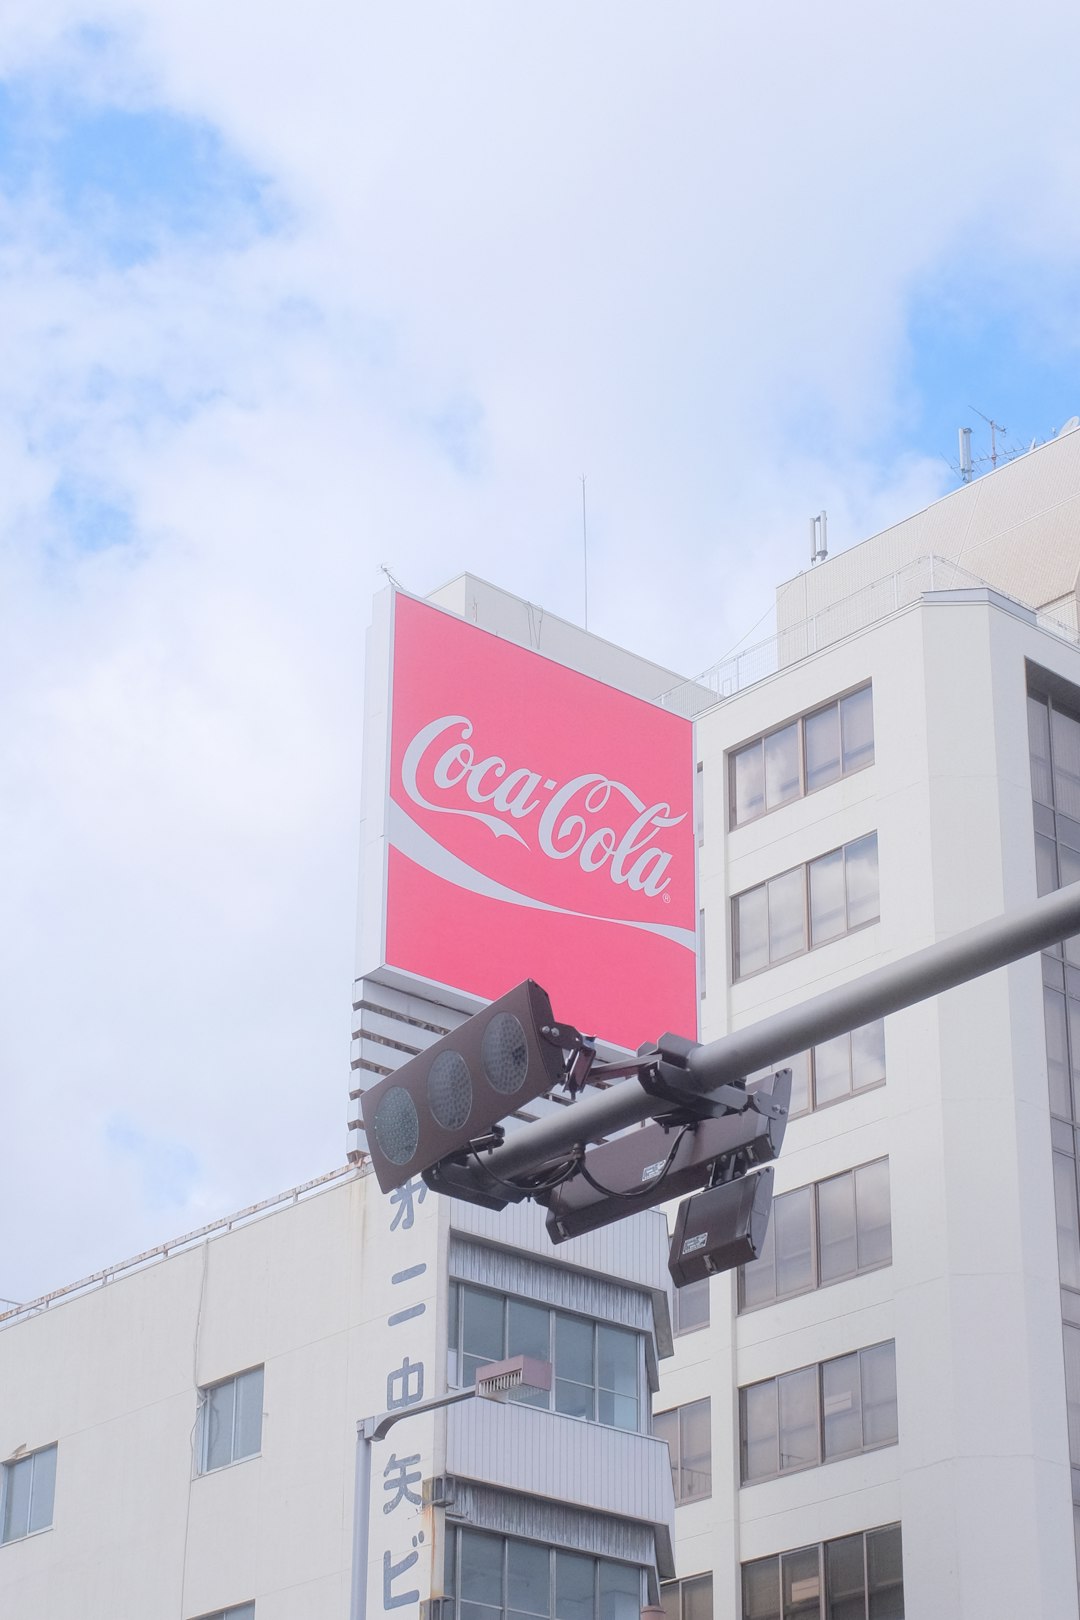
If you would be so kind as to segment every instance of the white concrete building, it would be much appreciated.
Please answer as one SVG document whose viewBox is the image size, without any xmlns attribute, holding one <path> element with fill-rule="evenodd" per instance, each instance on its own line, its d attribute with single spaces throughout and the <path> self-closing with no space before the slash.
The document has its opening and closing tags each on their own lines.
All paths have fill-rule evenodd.
<svg viewBox="0 0 1080 1620">
<path fill-rule="evenodd" d="M 1070 1062 L 1079 1022 L 1071 954 L 1029 959 L 817 1050 L 795 1067 L 803 1114 L 791 1120 L 777 1173 L 770 1252 L 741 1278 L 713 1280 L 710 1327 L 679 1339 L 661 1401 L 712 1398 L 712 1494 L 677 1510 L 679 1575 L 712 1570 L 716 1616 L 773 1617 L 1076 1615 L 1077 1591 L 1072 1526 L 1080 1461 L 1080 1255 Z M 732 690 L 696 722 L 703 802 L 700 884 L 706 969 L 701 1034 L 707 1040 L 1020 904 L 1079 872 L 1080 665 L 1074 618 L 1080 545 L 1080 435 L 1071 436 L 958 491 L 927 512 L 779 588 L 779 637 L 748 660 L 752 681 L 741 689 L 731 667 L 712 676 Z M 976 559 L 986 585 L 959 571 Z"/>
<path fill-rule="evenodd" d="M 664 1217 L 642 1212 L 624 1227 L 576 1240 L 553 1258 L 532 1205 L 499 1216 L 430 1195 L 417 1184 L 387 1201 L 367 1171 L 348 1169 L 6 1317 L 0 1335 L 0 1613 L 8 1620 L 345 1620 L 352 1569 L 354 1453 L 357 1420 L 385 1409 L 404 1410 L 471 1379 L 474 1365 L 502 1358 L 506 1332 L 521 1332 L 554 1363 L 555 1389 L 535 1406 L 472 1401 L 433 1415 L 410 1415 L 374 1446 L 368 1620 L 401 1610 L 496 1619 L 510 1604 L 524 1615 L 566 1614 L 569 1620 L 635 1620 L 660 1576 L 671 1574 L 672 1486 L 666 1446 L 647 1432 L 659 1356 L 670 1351 Z"/>
<path fill-rule="evenodd" d="M 115 1617 L 343 1620 L 348 1611 L 355 1419 L 399 1401 L 468 1381 L 477 1361 L 547 1343 L 558 1385 L 545 1410 L 474 1402 L 394 1430 L 375 1469 L 369 1615 L 430 1603 L 443 1620 L 629 1620 L 660 1580 L 671 1620 L 997 1620 L 1078 1614 L 1074 1525 L 1080 1512 L 1080 947 L 1015 965 L 819 1048 L 794 1063 L 797 1105 L 778 1165 L 770 1245 L 754 1267 L 678 1296 L 671 1339 L 661 1216 L 649 1214 L 551 1250 L 532 1205 L 494 1214 L 442 1199 L 383 1199 L 363 1167 L 58 1299 L 0 1319 L 0 1614 L 22 1620 Z M 443 605 L 526 646 L 695 717 L 700 795 L 701 1031 L 708 1040 L 1022 903 L 1080 873 L 1080 432 L 1010 463 L 907 521 L 779 587 L 777 637 L 689 684 L 468 577 L 438 595 Z M 374 975 L 357 982 L 354 1093 L 462 1016 Z"/>
</svg>

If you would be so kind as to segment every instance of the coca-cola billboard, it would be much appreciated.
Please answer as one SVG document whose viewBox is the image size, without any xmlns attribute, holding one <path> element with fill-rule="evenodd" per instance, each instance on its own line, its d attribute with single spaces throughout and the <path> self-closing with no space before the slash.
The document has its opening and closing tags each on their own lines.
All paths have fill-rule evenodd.
<svg viewBox="0 0 1080 1620">
<path fill-rule="evenodd" d="M 403 594 L 394 594 L 383 960 L 390 969 L 489 1000 L 529 976 L 549 990 L 556 1015 L 612 1043 L 634 1047 L 668 1029 L 696 1033 L 696 915 L 692 732 L 688 721 Z"/>
</svg>

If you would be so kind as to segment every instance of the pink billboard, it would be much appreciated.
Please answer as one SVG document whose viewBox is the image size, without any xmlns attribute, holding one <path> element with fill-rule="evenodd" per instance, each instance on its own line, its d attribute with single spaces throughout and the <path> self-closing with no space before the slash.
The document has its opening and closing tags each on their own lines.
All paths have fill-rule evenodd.
<svg viewBox="0 0 1080 1620">
<path fill-rule="evenodd" d="M 396 593 L 393 614 L 384 958 L 387 967 L 484 999 L 494 999 L 527 977 L 549 991 L 556 1016 L 607 1042 L 633 1048 L 669 1029 L 693 1037 L 697 1030 L 695 845 L 691 722 L 541 656 L 416 599 Z"/>
</svg>

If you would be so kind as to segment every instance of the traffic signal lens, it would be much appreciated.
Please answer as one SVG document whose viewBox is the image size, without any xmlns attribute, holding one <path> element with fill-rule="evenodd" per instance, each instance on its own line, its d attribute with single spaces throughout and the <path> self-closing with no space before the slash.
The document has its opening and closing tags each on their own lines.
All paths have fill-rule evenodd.
<svg viewBox="0 0 1080 1620">
<path fill-rule="evenodd" d="M 485 1076 L 492 1089 L 501 1095 L 508 1096 L 521 1090 L 529 1070 L 529 1048 L 524 1028 L 516 1016 L 508 1012 L 502 1012 L 492 1017 L 485 1030 L 481 1043 L 481 1061 Z"/>
<path fill-rule="evenodd" d="M 373 1122 L 373 1129 L 380 1150 L 393 1165 L 403 1165 L 409 1162 L 417 1151 L 419 1140 L 419 1122 L 414 1102 L 408 1091 L 401 1086 L 388 1088 L 378 1103 Z"/>
<path fill-rule="evenodd" d="M 549 999 L 542 988 L 529 979 L 464 1021 L 371 1086 L 362 1097 L 362 1108 L 368 1148 L 380 1186 L 385 1193 L 453 1156 L 464 1153 L 512 1111 L 561 1084 L 565 1061 Z"/>
<path fill-rule="evenodd" d="M 459 1052 L 446 1050 L 442 1052 L 433 1062 L 428 1075 L 428 1098 L 431 1111 L 439 1126 L 448 1131 L 459 1131 L 468 1121 L 472 1108 L 473 1095 L 472 1080 L 467 1063 Z"/>
</svg>

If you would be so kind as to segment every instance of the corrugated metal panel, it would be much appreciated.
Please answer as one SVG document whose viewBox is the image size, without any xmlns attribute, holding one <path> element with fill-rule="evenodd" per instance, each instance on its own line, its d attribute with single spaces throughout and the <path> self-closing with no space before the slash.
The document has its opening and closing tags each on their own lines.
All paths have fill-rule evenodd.
<svg viewBox="0 0 1080 1620">
<path fill-rule="evenodd" d="M 514 1294 L 651 1334 L 653 1328 L 651 1296 L 645 1291 L 506 1249 L 471 1242 L 456 1234 L 451 1235 L 449 1258 L 450 1275 L 503 1293 Z"/>
<path fill-rule="evenodd" d="M 532 1203 L 513 1204 L 500 1213 L 456 1201 L 452 1201 L 451 1227 L 489 1243 L 538 1251 L 550 1251 L 562 1262 L 605 1276 L 616 1276 L 646 1289 L 668 1288 L 669 1280 L 667 1269 L 668 1243 L 666 1218 L 658 1211 L 638 1211 L 608 1227 L 568 1240 L 553 1250 L 544 1225 L 544 1211 Z"/>
<path fill-rule="evenodd" d="M 476 1400 L 449 1409 L 447 1416 L 446 1472 L 554 1502 L 587 1508 L 653 1526 L 669 1546 L 674 1524 L 674 1502 L 668 1446 L 661 1440 L 523 1406 Z"/>
<path fill-rule="evenodd" d="M 656 1557 L 655 1534 L 652 1527 L 590 1510 L 536 1499 L 451 1476 L 445 1483 L 447 1518 L 453 1522 L 465 1522 L 475 1527 L 598 1556 L 654 1567 Z"/>
<path fill-rule="evenodd" d="M 455 1200 L 451 1201 L 451 1226 L 456 1230 L 492 1245 L 550 1255 L 559 1262 L 604 1278 L 616 1278 L 649 1291 L 653 1301 L 655 1342 L 660 1357 L 672 1354 L 671 1319 L 671 1283 L 667 1265 L 669 1243 L 666 1218 L 658 1211 L 639 1211 L 612 1225 L 552 1247 L 544 1225 L 544 1211 L 532 1203 L 513 1205 L 498 1213 Z"/>
</svg>

